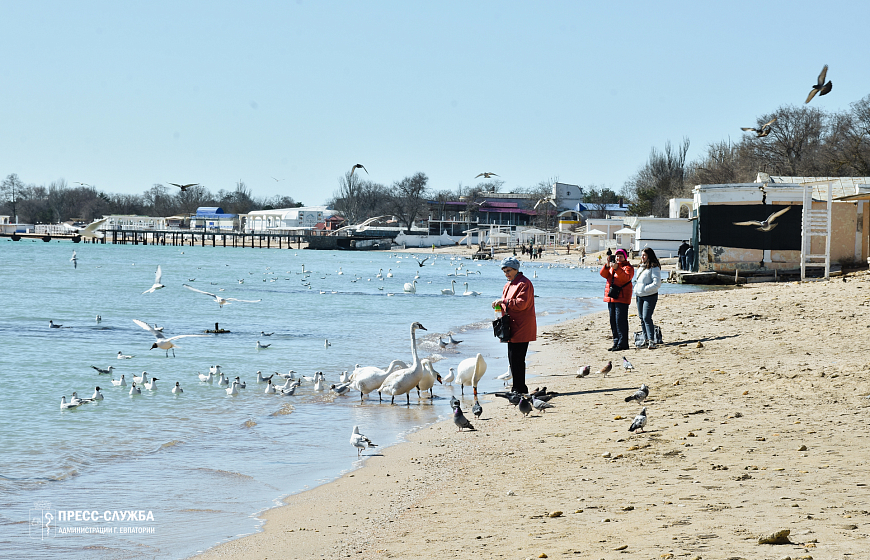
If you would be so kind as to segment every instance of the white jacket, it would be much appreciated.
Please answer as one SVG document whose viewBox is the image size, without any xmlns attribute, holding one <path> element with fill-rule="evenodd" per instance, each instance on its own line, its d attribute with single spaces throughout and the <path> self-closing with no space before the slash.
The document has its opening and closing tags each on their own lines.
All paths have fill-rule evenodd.
<svg viewBox="0 0 870 560">
<path fill-rule="evenodd" d="M 649 268 L 639 267 L 634 282 L 634 296 L 641 297 L 650 296 L 657 293 L 662 284 L 661 275 L 661 270 L 659 267 Z"/>
</svg>

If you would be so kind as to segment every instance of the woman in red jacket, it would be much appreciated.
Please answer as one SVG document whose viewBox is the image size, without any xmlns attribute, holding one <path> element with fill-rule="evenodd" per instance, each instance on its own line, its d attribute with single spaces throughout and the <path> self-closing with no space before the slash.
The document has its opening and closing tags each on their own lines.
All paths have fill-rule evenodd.
<svg viewBox="0 0 870 560">
<path fill-rule="evenodd" d="M 528 388 L 525 381 L 525 373 L 526 367 L 525 360 L 530 340 L 535 342 L 537 333 L 534 299 L 534 289 L 531 281 L 519 271 L 520 263 L 515 257 L 509 256 L 502 260 L 501 267 L 508 281 L 503 290 L 503 298 L 492 303 L 493 308 L 500 304 L 503 313 L 508 313 L 510 317 L 511 329 L 511 338 L 507 345 L 508 358 L 513 380 L 512 390 L 518 393 L 528 394 Z"/>
<path fill-rule="evenodd" d="M 607 280 L 604 300 L 608 305 L 613 340 L 613 344 L 609 351 L 629 350 L 629 336 L 628 315 L 629 307 L 632 297 L 632 282 L 634 275 L 634 269 L 628 261 L 628 255 L 624 249 L 617 249 L 614 260 L 610 260 L 601 268 L 600 275 Z"/>
</svg>

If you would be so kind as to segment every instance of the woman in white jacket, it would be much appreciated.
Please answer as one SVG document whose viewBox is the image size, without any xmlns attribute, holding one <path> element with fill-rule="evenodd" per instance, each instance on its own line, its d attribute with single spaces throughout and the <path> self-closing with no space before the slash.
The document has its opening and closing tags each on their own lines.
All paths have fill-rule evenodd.
<svg viewBox="0 0 870 560">
<path fill-rule="evenodd" d="M 638 270 L 635 280 L 634 292 L 636 299 L 638 314 L 642 324 L 642 328 L 649 349 L 656 349 L 655 325 L 651 319 L 657 302 L 659 289 L 661 285 L 661 266 L 653 250 L 647 246 L 641 253 L 641 265 Z"/>
</svg>

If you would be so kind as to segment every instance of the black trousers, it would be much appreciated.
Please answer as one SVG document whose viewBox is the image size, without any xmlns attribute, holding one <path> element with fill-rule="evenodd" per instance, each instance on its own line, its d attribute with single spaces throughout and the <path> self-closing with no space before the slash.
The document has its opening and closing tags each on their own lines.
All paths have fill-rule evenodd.
<svg viewBox="0 0 870 560">
<path fill-rule="evenodd" d="M 508 342 L 507 347 L 509 364 L 512 375 L 512 390 L 519 393 L 529 393 L 525 380 L 526 365 L 525 360 L 529 343 L 527 342 L 518 342 L 516 343 Z"/>
<path fill-rule="evenodd" d="M 621 349 L 629 349 L 629 328 L 628 321 L 629 303 L 624 303 L 608 302 L 608 307 L 613 340 L 614 345 Z"/>
</svg>

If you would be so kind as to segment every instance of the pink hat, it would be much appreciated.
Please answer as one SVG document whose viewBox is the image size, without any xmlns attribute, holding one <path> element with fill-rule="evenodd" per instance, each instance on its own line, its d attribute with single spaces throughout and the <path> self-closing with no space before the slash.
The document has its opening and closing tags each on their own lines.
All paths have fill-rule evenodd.
<svg viewBox="0 0 870 560">
<path fill-rule="evenodd" d="M 628 260 L 628 256 L 627 252 L 623 249 L 619 249 L 615 252 L 618 254 L 618 253 L 622 253 L 624 258 L 627 260 Z"/>
</svg>

